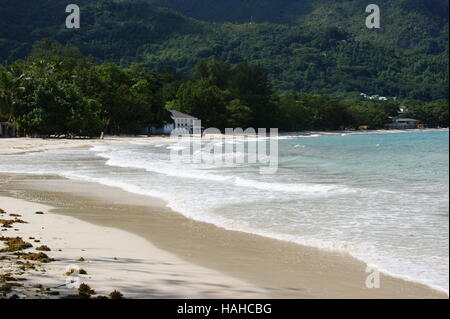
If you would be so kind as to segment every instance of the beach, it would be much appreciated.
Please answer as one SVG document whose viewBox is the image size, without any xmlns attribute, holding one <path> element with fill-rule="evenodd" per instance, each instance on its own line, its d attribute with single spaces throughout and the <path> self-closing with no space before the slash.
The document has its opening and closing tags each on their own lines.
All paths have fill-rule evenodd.
<svg viewBox="0 0 450 319">
<path fill-rule="evenodd" d="M 108 136 L 103 139 L 72 139 L 50 138 L 46 139 L 36 138 L 6 138 L 0 139 L 0 155 L 23 154 L 23 153 L 40 152 L 50 150 L 89 147 L 95 145 L 110 144 L 124 142 L 140 141 L 143 139 L 147 138 L 147 136 L 120 137 Z M 154 139 L 164 139 L 164 137 L 154 137 Z"/>
<path fill-rule="evenodd" d="M 35 248 L 26 249 L 27 252 L 40 252 L 35 249 L 43 244 L 52 250 L 44 253 L 55 261 L 43 264 L 37 263 L 38 267 L 26 271 L 22 271 L 6 260 L 0 261 L 0 274 L 14 278 L 13 282 L 20 282 L 22 286 L 14 287 L 8 296 L 16 295 L 20 298 L 59 298 L 76 293 L 76 289 L 65 284 L 70 276 L 66 273 L 72 269 L 84 270 L 86 274 L 75 273 L 70 275 L 93 288 L 99 296 L 106 296 L 114 290 L 120 291 L 127 298 L 263 298 L 268 296 L 265 290 L 210 269 L 188 263 L 173 255 L 156 247 L 141 237 L 119 229 L 91 224 L 76 218 L 52 212 L 54 207 L 42 204 L 9 197 L 0 196 L 0 206 L 7 212 L 20 213 L 20 218 L 27 223 L 15 225 L 13 229 L 2 230 L 2 236 L 19 237 L 31 242 Z"/>
<path fill-rule="evenodd" d="M 2 235 L 38 238 L 52 249 L 48 254 L 54 261 L 45 266 L 46 273 L 25 273 L 26 282 L 52 287 L 64 285 L 66 278 L 66 267 L 75 264 L 87 271 L 87 275 L 80 275 L 98 294 L 105 295 L 114 290 L 119 290 L 125 297 L 134 298 L 448 298 L 447 294 L 418 283 L 397 278 L 381 273 L 380 288 L 367 289 L 367 264 L 344 253 L 311 247 L 239 231 L 227 230 L 209 223 L 188 218 L 169 208 L 164 200 L 155 197 L 130 193 L 118 188 L 85 181 L 79 181 L 46 174 L 35 175 L 11 173 L 1 173 L 0 184 L 0 208 L 10 213 L 18 213 L 28 224 L 15 224 L 18 230 L 8 229 Z M 0 140 L 0 153 L 7 154 L 42 151 L 52 149 L 139 142 L 146 138 L 82 141 L 64 141 L 17 139 Z M 57 289 L 61 296 L 73 293 L 71 289 L 64 286 Z M 43 210 L 43 215 L 34 213 Z M 78 261 L 82 256 L 85 261 Z"/>
</svg>

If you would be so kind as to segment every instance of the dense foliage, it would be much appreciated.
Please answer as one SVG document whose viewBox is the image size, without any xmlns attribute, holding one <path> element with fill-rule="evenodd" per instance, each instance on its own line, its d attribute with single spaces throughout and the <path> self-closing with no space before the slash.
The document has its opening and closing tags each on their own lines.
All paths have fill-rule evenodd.
<svg viewBox="0 0 450 319">
<path fill-rule="evenodd" d="M 296 25 L 305 25 L 309 27 L 334 26 L 343 28 L 359 40 L 369 40 L 405 49 L 409 49 L 426 53 L 444 52 L 449 49 L 445 44 L 448 40 L 448 0 L 379 0 L 375 2 L 380 8 L 382 21 L 382 30 L 375 32 L 366 28 L 364 22 L 366 14 L 365 9 L 370 2 L 363 0 L 232 0 L 225 1 L 219 0 L 149 0 L 156 5 L 170 8 L 197 19 L 214 22 L 251 23 L 270 23 Z"/>
<path fill-rule="evenodd" d="M 121 67 L 114 63 L 95 65 L 91 58 L 84 58 L 76 47 L 62 45 L 51 40 L 43 40 L 36 43 L 29 57 L 0 68 L 0 119 L 7 119 L 14 122 L 21 134 L 98 136 L 102 132 L 118 134 L 125 133 L 140 133 L 145 127 L 158 126 L 171 119 L 168 110 L 174 109 L 194 115 L 203 121 L 203 126 L 222 129 L 226 127 L 278 127 L 281 131 L 326 130 L 364 126 L 371 128 L 381 128 L 398 114 L 401 102 L 391 99 L 384 101 L 369 100 L 359 96 L 319 95 L 275 91 L 263 67 L 245 62 L 234 65 L 218 59 L 211 60 L 203 59 L 199 60 L 192 75 L 185 81 L 172 72 L 152 73 L 141 65 L 135 64 L 128 67 Z M 403 106 L 407 106 L 408 114 L 433 126 L 448 126 L 448 100 L 440 100 L 429 102 L 414 100 L 405 100 Z"/>
<path fill-rule="evenodd" d="M 64 29 L 66 3 L 54 0 L 3 0 L 0 15 L 0 63 L 6 65 L 28 54 L 32 43 L 45 37 L 76 45 L 86 55 L 92 55 L 98 64 L 113 62 L 125 68 L 139 61 L 148 69 L 156 73 L 173 69 L 186 78 L 194 71 L 198 58 L 213 59 L 217 57 L 235 66 L 245 62 L 264 67 L 274 88 L 310 94 L 363 93 L 428 101 L 448 98 L 448 18 L 447 14 L 448 2 L 439 0 L 426 1 L 416 0 L 378 1 L 382 9 L 383 29 L 370 31 L 364 26 L 366 2 L 360 0 L 344 1 L 318 0 L 240 1 L 126 0 L 122 1 L 102 0 L 79 0 L 75 2 L 82 7 L 81 29 Z M 205 20 L 223 22 L 247 22 L 242 24 L 205 22 L 189 18 L 169 9 L 156 8 L 152 4 L 166 6 Z M 240 15 L 254 15 L 253 24 Z"/>
<path fill-rule="evenodd" d="M 68 134 L 88 136 L 97 136 L 103 131 L 114 133 L 138 133 L 147 126 L 160 124 L 167 116 L 164 106 L 165 83 L 173 81 L 164 75 L 160 76 L 147 72 L 137 65 L 126 68 L 122 68 L 112 63 L 101 66 L 94 65 L 90 59 L 84 59 L 76 48 L 62 46 L 58 43 L 44 40 L 36 44 L 32 53 L 26 60 L 20 60 L 0 70 L 0 117 L 8 118 L 14 121 L 21 133 L 45 135 L 52 134 Z"/>
</svg>

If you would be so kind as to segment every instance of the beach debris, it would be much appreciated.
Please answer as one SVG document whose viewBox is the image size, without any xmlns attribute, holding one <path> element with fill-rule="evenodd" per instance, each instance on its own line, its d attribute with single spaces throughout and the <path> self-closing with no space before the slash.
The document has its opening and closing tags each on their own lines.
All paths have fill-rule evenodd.
<svg viewBox="0 0 450 319">
<path fill-rule="evenodd" d="M 35 212 L 35 214 L 39 215 L 43 215 L 44 213 L 45 212 L 37 211 L 39 212 Z"/>
<path fill-rule="evenodd" d="M 24 278 L 20 278 L 14 277 L 10 274 L 1 274 L 0 277 L 0 282 L 15 281 L 13 282 L 21 281 L 25 281 L 28 279 Z"/>
<path fill-rule="evenodd" d="M 11 278 L 6 278 L 0 277 L 0 295 L 6 297 L 8 293 L 12 292 L 13 287 L 22 287 L 23 285 L 14 281 L 14 280 L 11 280 Z M 13 281 L 14 282 L 7 282 L 9 281 Z"/>
<path fill-rule="evenodd" d="M 77 261 L 82 262 L 86 261 L 85 260 L 83 257 L 79 257 L 81 258 L 77 259 Z"/>
<path fill-rule="evenodd" d="M 14 222 L 14 220 L 12 220 L 0 219 L 0 224 L 2 224 L 1 227 L 8 228 L 12 228 L 11 224 L 15 223 Z"/>
<path fill-rule="evenodd" d="M 7 214 L 5 213 L 7 212 L 2 209 L 0 209 L 0 214 Z"/>
<path fill-rule="evenodd" d="M 78 289 L 78 295 L 80 299 L 88 299 L 92 296 L 96 294 L 94 289 L 91 289 L 91 287 L 89 285 L 82 283 Z"/>
<path fill-rule="evenodd" d="M 46 245 L 42 245 L 38 247 L 35 249 L 38 251 L 51 251 L 51 249 Z"/>
<path fill-rule="evenodd" d="M 17 223 L 23 223 L 21 224 L 27 223 L 27 222 L 17 218 L 13 219 L 0 219 L 0 224 L 2 224 L 1 227 L 8 228 L 12 228 L 12 224 Z"/>
<path fill-rule="evenodd" d="M 32 270 L 36 270 L 36 266 L 33 264 L 27 261 L 28 262 L 24 263 L 21 261 L 17 261 L 16 264 L 21 265 L 19 268 L 20 270 L 24 271 L 32 269 Z"/>
<path fill-rule="evenodd" d="M 110 299 L 123 299 L 123 294 L 116 290 L 115 290 L 109 294 Z"/>
<path fill-rule="evenodd" d="M 38 252 L 40 253 L 31 253 L 23 254 L 21 257 L 26 260 L 39 261 L 37 262 L 45 263 L 49 263 L 55 260 L 51 258 L 46 254 L 42 252 Z"/>
<path fill-rule="evenodd" d="M 79 272 L 80 275 L 87 275 L 88 274 L 86 270 L 82 269 L 80 269 Z"/>
<path fill-rule="evenodd" d="M 88 285 L 84 283 L 83 283 L 79 286 L 78 290 L 78 294 L 73 295 L 69 295 L 61 297 L 61 299 L 91 299 L 96 293 L 94 289 L 93 289 Z M 124 297 L 122 293 L 117 290 L 114 290 L 107 296 L 100 295 L 96 296 L 95 295 L 95 299 L 124 299 Z"/>
<path fill-rule="evenodd" d="M 31 243 L 26 242 L 20 237 L 8 237 L 0 236 L 0 241 L 3 241 L 6 245 L 7 247 L 0 249 L 0 252 L 14 252 L 33 247 Z"/>
<path fill-rule="evenodd" d="M 19 214 L 15 214 L 11 213 L 13 214 L 9 214 L 9 216 L 14 217 L 21 217 L 23 216 Z"/>
</svg>

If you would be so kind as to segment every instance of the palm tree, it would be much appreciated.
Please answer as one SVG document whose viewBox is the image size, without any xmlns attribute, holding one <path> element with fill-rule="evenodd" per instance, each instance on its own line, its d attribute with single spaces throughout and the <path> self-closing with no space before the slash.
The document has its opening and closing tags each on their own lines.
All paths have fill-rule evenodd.
<svg viewBox="0 0 450 319">
<path fill-rule="evenodd" d="M 12 68 L 8 69 L 0 70 L 0 117 L 8 118 L 8 122 L 12 121 L 14 114 L 14 96 L 18 90 L 25 90 L 21 85 L 21 81 L 24 76 L 21 72 L 16 72 L 19 71 Z"/>
</svg>

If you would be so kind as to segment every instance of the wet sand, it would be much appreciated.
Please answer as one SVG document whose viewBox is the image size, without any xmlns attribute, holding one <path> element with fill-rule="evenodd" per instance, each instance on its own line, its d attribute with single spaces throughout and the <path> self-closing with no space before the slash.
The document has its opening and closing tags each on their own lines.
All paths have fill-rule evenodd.
<svg viewBox="0 0 450 319">
<path fill-rule="evenodd" d="M 381 274 L 380 281 L 381 286 L 377 289 L 366 288 L 367 265 L 346 254 L 331 252 L 245 233 L 225 230 L 210 224 L 191 220 L 167 208 L 165 203 L 158 199 L 128 193 L 119 189 L 91 183 L 78 182 L 49 176 L 3 175 L 0 178 L 0 195 L 15 197 L 56 207 L 51 213 L 71 216 L 96 225 L 115 228 L 136 234 L 146 239 L 159 248 L 173 254 L 187 262 L 221 272 L 227 275 L 254 285 L 267 292 L 269 297 L 276 298 L 448 298 L 447 294 L 432 289 L 426 286 Z"/>
</svg>

